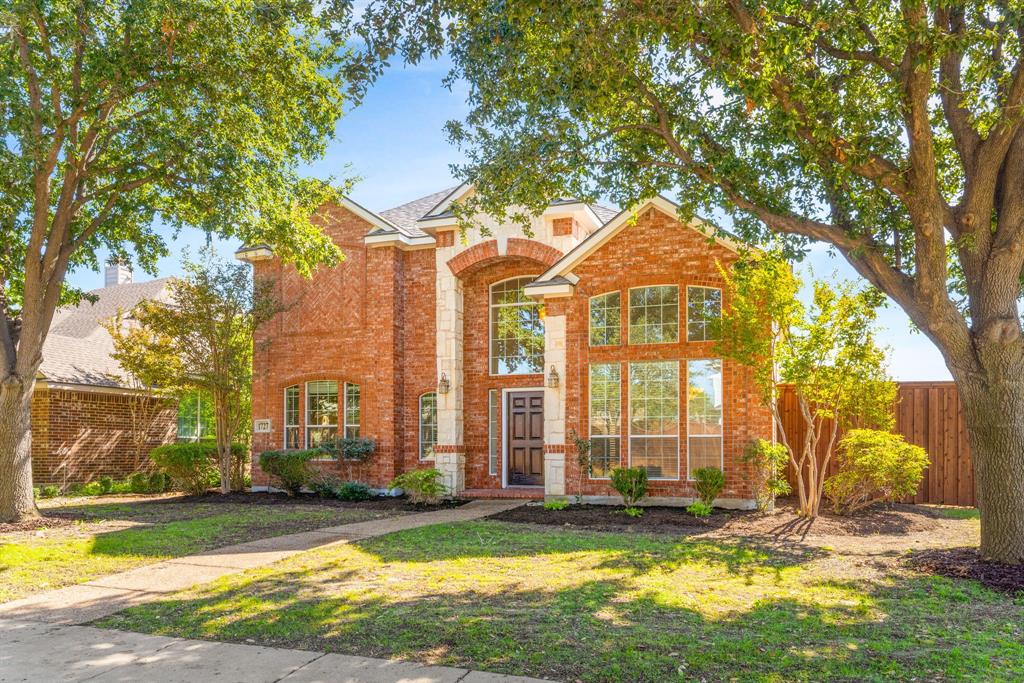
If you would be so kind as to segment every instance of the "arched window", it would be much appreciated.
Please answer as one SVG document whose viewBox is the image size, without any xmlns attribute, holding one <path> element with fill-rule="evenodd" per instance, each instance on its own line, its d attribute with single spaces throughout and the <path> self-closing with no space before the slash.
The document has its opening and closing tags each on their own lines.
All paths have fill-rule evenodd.
<svg viewBox="0 0 1024 683">
<path fill-rule="evenodd" d="M 421 460 L 432 458 L 437 440 L 438 423 L 437 414 L 437 393 L 430 392 L 420 396 L 419 401 L 419 456 Z"/>
<path fill-rule="evenodd" d="M 536 276 L 525 276 L 494 283 L 490 291 L 490 373 L 497 375 L 536 374 L 543 372 L 544 352 L 544 331 L 540 304 L 525 295 L 524 286 L 534 280 Z"/>
</svg>

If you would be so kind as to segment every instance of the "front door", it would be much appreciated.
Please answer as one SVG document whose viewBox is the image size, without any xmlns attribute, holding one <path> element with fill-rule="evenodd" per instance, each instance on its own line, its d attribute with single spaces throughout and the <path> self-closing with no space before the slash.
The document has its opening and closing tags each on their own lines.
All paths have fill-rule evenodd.
<svg viewBox="0 0 1024 683">
<path fill-rule="evenodd" d="M 543 404 L 544 396 L 542 391 L 525 391 L 523 392 L 509 392 L 508 397 L 508 430 L 507 434 L 508 472 L 507 481 L 508 485 L 542 486 L 544 482 L 543 473 L 544 457 L 543 452 L 544 438 L 543 434 L 544 422 Z"/>
</svg>

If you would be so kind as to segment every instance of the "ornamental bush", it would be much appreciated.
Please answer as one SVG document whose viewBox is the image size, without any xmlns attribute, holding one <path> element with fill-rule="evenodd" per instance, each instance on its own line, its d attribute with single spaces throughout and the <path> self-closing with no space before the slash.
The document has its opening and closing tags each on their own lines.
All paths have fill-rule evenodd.
<svg viewBox="0 0 1024 683">
<path fill-rule="evenodd" d="M 725 487 L 725 476 L 723 471 L 716 467 L 706 467 L 694 470 L 695 488 L 701 502 L 710 507 Z"/>
<path fill-rule="evenodd" d="M 369 486 L 360 482 L 348 481 L 344 481 L 334 489 L 334 493 L 335 497 L 342 501 L 358 502 L 368 500 L 374 496 Z"/>
<path fill-rule="evenodd" d="M 713 510 L 712 506 L 702 501 L 698 500 L 687 506 L 686 510 L 692 515 L 698 518 L 702 518 L 710 516 Z"/>
<path fill-rule="evenodd" d="M 775 497 L 790 494 L 791 487 L 785 476 L 786 467 L 790 457 L 785 446 L 780 443 L 772 443 L 763 439 L 755 439 L 745 450 L 742 461 L 752 466 L 753 473 L 751 482 L 757 509 L 763 512 L 773 508 Z"/>
<path fill-rule="evenodd" d="M 174 485 L 181 490 L 191 495 L 203 494 L 210 486 L 211 477 L 216 476 L 216 447 L 204 442 L 182 442 L 159 446 L 150 452 L 149 457 L 152 462 L 169 475 Z M 131 492 L 142 493 L 149 491 L 149 480 L 143 473 L 138 473 L 130 478 Z"/>
<path fill-rule="evenodd" d="M 356 437 L 344 437 L 336 440 L 330 449 L 334 455 L 346 461 L 355 462 L 364 462 L 368 461 L 375 451 L 375 443 L 372 439 Z"/>
<path fill-rule="evenodd" d="M 648 476 L 646 469 L 637 467 L 629 468 L 612 468 L 610 477 L 612 486 L 622 497 L 626 508 L 633 508 L 646 494 Z"/>
<path fill-rule="evenodd" d="M 323 451 L 319 449 L 268 451 L 261 454 L 259 458 L 260 468 L 276 480 L 277 484 L 290 496 L 300 493 L 303 487 L 312 482 L 314 472 L 309 465 L 309 461 L 323 456 Z"/>
<path fill-rule="evenodd" d="M 395 478 L 390 484 L 390 488 L 400 488 L 404 490 L 413 504 L 436 504 L 448 493 L 447 488 L 441 480 L 442 475 L 436 468 L 410 470 Z"/>
<path fill-rule="evenodd" d="M 880 501 L 892 501 L 915 494 L 930 460 L 924 448 L 906 442 L 902 436 L 883 431 L 867 429 L 855 429 L 848 431 L 839 444 L 838 460 L 840 471 L 825 481 L 824 490 L 837 514 L 849 514 Z"/>
</svg>

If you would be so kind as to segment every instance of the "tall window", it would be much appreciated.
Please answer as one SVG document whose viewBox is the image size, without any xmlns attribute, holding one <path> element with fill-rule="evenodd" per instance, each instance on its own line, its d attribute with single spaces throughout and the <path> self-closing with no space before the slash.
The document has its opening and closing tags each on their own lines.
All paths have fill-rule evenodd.
<svg viewBox="0 0 1024 683">
<path fill-rule="evenodd" d="M 338 385 L 336 381 L 315 381 L 306 383 L 306 448 L 316 448 L 336 438 L 338 430 L 339 407 L 338 402 Z"/>
<path fill-rule="evenodd" d="M 629 292 L 629 344 L 674 343 L 678 341 L 679 297 L 678 286 L 655 286 L 632 289 Z"/>
<path fill-rule="evenodd" d="M 620 466 L 621 399 L 620 366 L 617 362 L 607 364 L 592 364 L 589 369 L 590 386 L 589 431 L 592 446 L 590 458 L 590 477 L 595 478 L 606 478 L 610 476 L 611 468 Z"/>
<path fill-rule="evenodd" d="M 344 436 L 347 438 L 356 438 L 360 436 L 361 407 L 361 393 L 359 384 L 345 383 L 345 389 Z"/>
<path fill-rule="evenodd" d="M 539 303 L 525 295 L 523 287 L 535 278 L 521 277 L 493 284 L 490 293 L 490 374 L 509 375 L 543 373 L 544 332 Z"/>
<path fill-rule="evenodd" d="M 620 323 L 621 297 L 618 291 L 594 297 L 590 298 L 590 327 L 589 334 L 591 346 L 617 345 L 621 343 L 621 328 Z"/>
<path fill-rule="evenodd" d="M 300 447 L 299 401 L 299 386 L 291 386 L 284 389 L 284 447 L 287 449 L 296 449 Z"/>
<path fill-rule="evenodd" d="M 679 365 L 677 361 L 641 362 L 630 363 L 629 372 L 630 458 L 631 466 L 646 468 L 650 479 L 677 479 L 679 474 Z"/>
<path fill-rule="evenodd" d="M 688 286 L 687 291 L 687 340 L 692 342 L 717 339 L 716 325 L 721 317 L 722 294 L 721 289 L 696 286 Z"/>
<path fill-rule="evenodd" d="M 495 477 L 498 473 L 498 465 L 500 449 L 499 408 L 499 390 L 491 388 L 488 392 L 488 454 L 489 474 Z"/>
<path fill-rule="evenodd" d="M 723 408 L 722 385 L 722 362 L 718 359 L 712 360 L 693 360 L 688 362 L 687 375 L 687 387 L 688 477 L 692 479 L 694 470 L 705 467 L 723 468 Z"/>
<path fill-rule="evenodd" d="M 206 438 L 213 438 L 215 434 L 214 420 L 212 402 L 199 391 L 191 391 L 181 397 L 178 403 L 177 422 L 177 441 L 195 441 Z"/>
<path fill-rule="evenodd" d="M 426 393 L 419 398 L 419 459 L 432 459 L 437 441 L 438 424 L 437 407 L 437 393 Z"/>
</svg>

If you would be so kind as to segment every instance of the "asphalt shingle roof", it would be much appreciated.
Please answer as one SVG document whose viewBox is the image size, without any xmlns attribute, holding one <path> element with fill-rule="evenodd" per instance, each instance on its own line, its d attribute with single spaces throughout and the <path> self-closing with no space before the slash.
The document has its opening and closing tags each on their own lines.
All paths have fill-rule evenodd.
<svg viewBox="0 0 1024 683">
<path fill-rule="evenodd" d="M 170 277 L 145 282 L 129 283 L 102 288 L 90 292 L 100 298 L 95 304 L 83 300 L 78 305 L 64 307 L 56 313 L 44 346 L 40 374 L 48 381 L 61 383 L 110 387 L 122 386 L 117 379 L 123 372 L 119 365 L 110 355 L 113 350 L 113 340 L 102 325 L 120 310 L 128 312 L 143 300 L 165 298 Z"/>
</svg>

